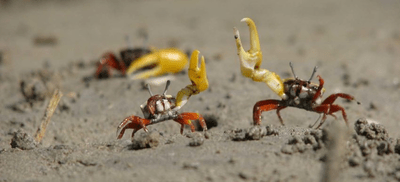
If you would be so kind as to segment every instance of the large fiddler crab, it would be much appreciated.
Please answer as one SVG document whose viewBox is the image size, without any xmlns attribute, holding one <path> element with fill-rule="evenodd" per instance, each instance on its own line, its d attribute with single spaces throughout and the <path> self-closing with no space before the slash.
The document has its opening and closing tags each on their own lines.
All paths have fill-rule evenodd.
<svg viewBox="0 0 400 182">
<path fill-rule="evenodd" d="M 108 52 L 104 54 L 101 58 L 96 71 L 95 76 L 97 78 L 110 77 L 112 76 L 111 72 L 112 68 L 118 70 L 123 76 L 128 75 L 132 75 L 130 79 L 144 79 L 149 77 L 153 77 L 161 75 L 168 73 L 177 73 L 183 70 L 186 66 L 188 62 L 188 57 L 185 53 L 180 50 L 176 48 L 157 49 L 153 48 L 146 48 L 146 46 L 142 48 L 135 48 L 129 47 L 120 51 L 119 59 L 113 52 Z M 147 70 L 141 73 L 133 75 L 133 73 L 139 70 L 148 68 Z"/>
<path fill-rule="evenodd" d="M 117 132 L 117 137 L 118 139 L 122 138 L 126 129 L 133 129 L 131 138 L 133 139 L 135 133 L 142 128 L 145 132 L 149 132 L 146 126 L 150 125 L 171 119 L 181 124 L 181 134 L 183 133 L 184 125 L 190 125 L 192 133 L 195 131 L 195 127 L 192 122 L 194 120 L 199 120 L 199 123 L 204 131 L 208 130 L 204 119 L 201 114 L 197 113 L 184 112 L 179 114 L 178 112 L 187 102 L 190 97 L 199 93 L 207 89 L 208 87 L 208 80 L 206 74 L 206 69 L 203 55 L 201 58 L 201 65 L 199 69 L 198 64 L 198 60 L 199 50 L 194 50 L 191 56 L 189 68 L 188 71 L 190 80 L 193 83 L 180 90 L 175 98 L 170 95 L 166 95 L 166 93 L 170 84 L 170 81 L 167 82 L 163 95 L 153 95 L 148 84 L 147 87 L 151 97 L 143 104 L 140 107 L 145 117 L 143 118 L 133 115 L 126 118 L 118 125 Z"/>
<path fill-rule="evenodd" d="M 254 81 L 266 83 L 282 100 L 272 100 L 274 99 L 260 101 L 255 104 L 253 108 L 253 121 L 254 125 L 261 125 L 261 113 L 266 111 L 275 110 L 282 125 L 284 124 L 279 112 L 286 107 L 294 107 L 323 114 L 323 116 L 317 128 L 321 126 L 329 115 L 336 117 L 333 113 L 340 111 L 347 125 L 348 125 L 347 115 L 343 107 L 332 103 L 339 97 L 350 100 L 355 100 L 353 96 L 345 93 L 337 93 L 331 95 L 322 101 L 322 96 L 325 91 L 323 87 L 324 81 L 321 76 L 317 76 L 320 84 L 310 83 L 316 71 L 317 67 L 315 67 L 309 80 L 304 80 L 300 79 L 295 75 L 292 64 L 290 64 L 294 78 L 282 79 L 277 74 L 266 69 L 259 68 L 262 62 L 262 54 L 260 47 L 259 39 L 256 27 L 254 21 L 249 18 L 244 18 L 240 21 L 246 22 L 249 27 L 250 35 L 250 49 L 246 52 L 243 48 L 238 30 L 234 27 L 234 37 L 236 41 L 237 50 L 240 61 L 241 72 L 243 76 L 251 78 Z M 315 126 L 316 122 L 311 127 Z"/>
</svg>

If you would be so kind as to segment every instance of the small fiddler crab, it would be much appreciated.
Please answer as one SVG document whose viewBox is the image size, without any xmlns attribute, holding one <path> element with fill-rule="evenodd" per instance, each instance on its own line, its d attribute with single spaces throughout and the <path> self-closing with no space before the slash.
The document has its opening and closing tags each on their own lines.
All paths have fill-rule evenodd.
<svg viewBox="0 0 400 182">
<path fill-rule="evenodd" d="M 340 93 L 332 94 L 322 101 L 322 96 L 325 91 L 323 87 L 324 81 L 321 76 L 317 76 L 320 84 L 310 83 L 318 67 L 315 67 L 309 80 L 305 80 L 299 79 L 295 74 L 291 62 L 290 65 L 294 78 L 282 79 L 277 74 L 266 69 L 259 68 L 262 62 L 262 53 L 260 49 L 260 45 L 257 30 L 254 21 L 249 18 L 244 18 L 240 21 L 246 22 L 249 27 L 250 33 L 250 49 L 246 52 L 243 48 L 238 30 L 234 27 L 234 37 L 236 41 L 237 50 L 240 61 L 241 72 L 243 76 L 250 78 L 254 81 L 259 82 L 263 82 L 279 96 L 282 100 L 275 100 L 273 99 L 260 101 L 255 104 L 253 108 L 253 121 L 254 125 L 261 125 L 261 114 L 266 111 L 275 110 L 282 125 L 285 125 L 280 114 L 281 110 L 287 107 L 294 107 L 314 112 L 321 113 L 323 116 L 319 125 L 315 128 L 319 128 L 325 121 L 328 115 L 332 115 L 336 120 L 336 116 L 333 113 L 340 111 L 347 125 L 348 125 L 347 115 L 344 108 L 336 104 L 333 104 L 335 100 L 339 97 L 350 100 L 355 100 L 353 96 L 345 93 Z M 309 127 L 314 127 L 318 120 L 314 124 Z"/>
<path fill-rule="evenodd" d="M 144 116 L 143 118 L 133 115 L 127 117 L 118 125 L 117 132 L 117 139 L 121 139 L 123 136 L 126 129 L 133 129 L 131 139 L 133 140 L 134 135 L 138 130 L 142 129 L 146 132 L 148 132 L 147 126 L 171 119 L 181 124 L 181 135 L 185 125 L 190 125 L 192 133 L 195 131 L 195 127 L 191 121 L 198 120 L 204 132 L 208 130 L 204 119 L 202 115 L 198 113 L 189 113 L 191 112 L 177 113 L 187 102 L 190 97 L 199 93 L 207 89 L 209 85 L 206 73 L 205 61 L 203 55 L 201 58 L 201 65 L 199 69 L 198 64 L 198 58 L 199 52 L 198 50 L 194 50 L 191 56 L 189 68 L 188 70 L 190 79 L 192 84 L 185 87 L 178 92 L 176 98 L 175 98 L 170 95 L 165 95 L 171 82 L 168 80 L 164 91 L 162 95 L 154 95 L 147 84 L 147 88 L 151 96 L 147 101 L 140 106 Z"/>
</svg>

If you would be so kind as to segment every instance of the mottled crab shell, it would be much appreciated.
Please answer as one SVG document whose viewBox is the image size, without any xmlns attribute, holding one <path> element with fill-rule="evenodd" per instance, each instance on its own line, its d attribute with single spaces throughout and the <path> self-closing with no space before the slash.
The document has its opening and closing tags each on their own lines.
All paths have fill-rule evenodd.
<svg viewBox="0 0 400 182">
<path fill-rule="evenodd" d="M 318 85 L 305 80 L 297 79 L 289 79 L 284 82 L 284 92 L 288 97 L 285 101 L 288 106 L 292 106 L 300 108 L 308 109 L 317 105 L 320 105 L 321 103 L 322 94 L 318 97 L 315 103 L 311 103 L 314 96 L 317 92 L 318 88 Z"/>
<path fill-rule="evenodd" d="M 174 97 L 170 95 L 153 95 L 144 103 L 140 106 L 146 119 L 151 119 L 155 118 L 154 115 L 159 114 L 161 114 L 169 111 L 173 109 L 176 105 L 176 101 Z"/>
</svg>

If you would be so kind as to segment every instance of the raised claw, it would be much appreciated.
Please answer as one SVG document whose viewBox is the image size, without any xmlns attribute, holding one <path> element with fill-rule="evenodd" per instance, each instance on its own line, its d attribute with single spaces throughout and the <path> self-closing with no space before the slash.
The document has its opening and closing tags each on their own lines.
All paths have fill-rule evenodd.
<svg viewBox="0 0 400 182">
<path fill-rule="evenodd" d="M 206 71 L 204 56 L 201 57 L 201 66 L 199 70 L 198 63 L 198 56 L 200 52 L 198 50 L 194 50 L 191 56 L 190 63 L 188 71 L 189 71 L 189 77 L 190 79 L 194 84 L 199 92 L 201 92 L 207 89 L 209 85 L 208 82 Z"/>
<path fill-rule="evenodd" d="M 250 33 L 250 49 L 246 52 L 243 47 L 241 42 L 240 35 L 238 30 L 235 26 L 234 28 L 234 32 L 236 43 L 238 53 L 240 61 L 242 74 L 247 77 L 252 77 L 255 68 L 259 68 L 262 62 L 262 53 L 260 49 L 260 46 L 258 34 L 255 24 L 252 19 L 248 18 L 244 18 L 240 21 L 242 22 L 246 22 L 249 27 Z"/>
<path fill-rule="evenodd" d="M 250 33 L 250 49 L 246 52 L 243 48 L 240 38 L 239 31 L 234 27 L 234 35 L 236 43 L 238 54 L 240 60 L 240 64 L 241 72 L 243 76 L 251 78 L 253 81 L 262 82 L 266 83 L 275 93 L 283 99 L 287 99 L 288 97 L 284 92 L 284 86 L 282 81 L 277 74 L 266 69 L 261 69 L 260 66 L 262 62 L 262 53 L 260 49 L 260 45 L 257 30 L 255 24 L 253 20 L 249 18 L 244 18 L 240 21 L 246 22 L 249 27 Z"/>
<path fill-rule="evenodd" d="M 131 75 L 131 80 L 132 79 L 145 79 L 145 78 L 157 76 L 168 73 L 177 73 L 183 70 L 188 63 L 188 59 L 187 55 L 180 50 L 175 48 L 168 48 L 166 49 L 156 50 L 152 52 L 141 57 L 133 62 L 126 71 L 127 75 Z M 134 72 L 147 66 L 152 66 L 150 65 L 155 65 L 155 67 L 147 71 L 138 74 L 132 75 L 133 74 Z"/>
<path fill-rule="evenodd" d="M 122 138 L 124 134 L 126 129 L 133 129 L 132 136 L 131 134 L 131 139 L 133 139 L 135 133 L 139 130 L 143 128 L 145 132 L 148 132 L 148 130 L 146 127 L 146 126 L 151 124 L 151 121 L 148 119 L 141 118 L 133 115 L 126 118 L 118 125 L 116 135 L 117 133 L 117 139 L 121 139 Z"/>
<path fill-rule="evenodd" d="M 200 52 L 198 50 L 194 50 L 191 56 L 190 63 L 188 71 L 189 71 L 189 79 L 191 80 L 192 84 L 187 86 L 179 91 L 176 97 L 176 107 L 172 110 L 177 111 L 183 106 L 183 105 L 187 103 L 188 99 L 193 95 L 195 95 L 207 89 L 209 85 L 207 77 L 205 63 L 204 56 L 202 56 L 201 61 L 201 65 L 199 69 L 198 64 L 198 56 Z"/>
</svg>

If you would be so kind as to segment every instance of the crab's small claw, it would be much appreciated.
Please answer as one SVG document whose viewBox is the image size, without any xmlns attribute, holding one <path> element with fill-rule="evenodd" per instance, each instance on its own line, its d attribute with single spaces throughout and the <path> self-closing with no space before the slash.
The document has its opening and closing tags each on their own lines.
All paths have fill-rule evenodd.
<svg viewBox="0 0 400 182">
<path fill-rule="evenodd" d="M 141 57 L 133 62 L 126 71 L 127 75 L 132 75 L 131 77 L 133 79 L 145 79 L 145 78 L 157 76 L 168 73 L 177 73 L 183 70 L 187 64 L 188 60 L 187 55 L 180 50 L 175 48 L 169 48 L 167 49 L 155 50 L 152 52 Z M 132 74 L 136 71 L 150 65 L 155 65 L 155 67 L 147 71 L 134 75 Z"/>
<path fill-rule="evenodd" d="M 194 50 L 191 56 L 190 63 L 188 71 L 189 71 L 189 77 L 196 87 L 198 92 L 201 92 L 207 89 L 209 85 L 207 77 L 205 63 L 204 56 L 201 57 L 201 66 L 199 69 L 198 64 L 198 56 L 200 52 L 198 50 Z"/>
<path fill-rule="evenodd" d="M 243 48 L 240 38 L 239 31 L 234 27 L 234 36 L 236 43 L 238 55 L 240 60 L 240 64 L 241 72 L 243 76 L 251 78 L 253 81 L 262 82 L 266 83 L 272 90 L 282 98 L 286 99 L 287 97 L 284 92 L 284 86 L 282 81 L 277 74 L 266 69 L 261 69 L 260 66 L 262 62 L 262 53 L 260 49 L 260 45 L 257 30 L 255 24 L 253 20 L 249 18 L 244 18 L 240 21 L 246 22 L 249 27 L 250 35 L 250 49 L 246 52 Z"/>
</svg>

